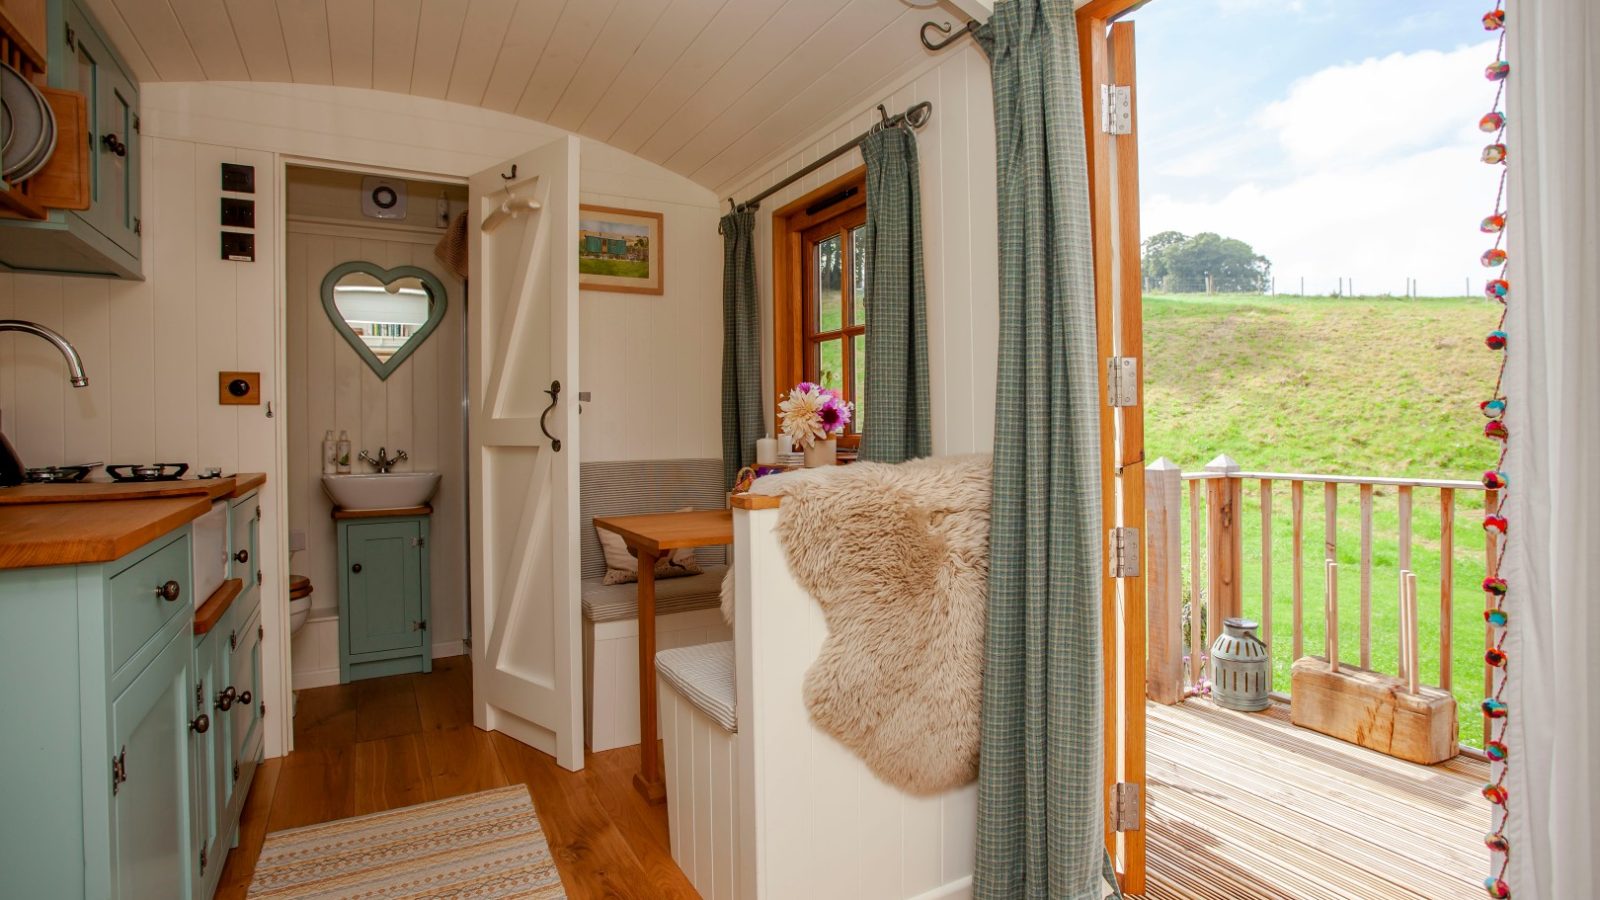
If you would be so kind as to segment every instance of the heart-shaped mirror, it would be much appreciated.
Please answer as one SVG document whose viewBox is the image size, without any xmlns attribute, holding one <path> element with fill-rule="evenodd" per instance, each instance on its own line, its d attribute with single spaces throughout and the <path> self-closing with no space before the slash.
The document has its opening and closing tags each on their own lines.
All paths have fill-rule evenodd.
<svg viewBox="0 0 1600 900">
<path fill-rule="evenodd" d="M 386 269 L 367 261 L 349 261 L 334 267 L 324 278 L 321 285 L 321 299 L 330 321 L 380 379 L 387 379 L 427 338 L 443 318 L 448 300 L 444 286 L 432 273 L 416 266 L 402 266 Z"/>
</svg>

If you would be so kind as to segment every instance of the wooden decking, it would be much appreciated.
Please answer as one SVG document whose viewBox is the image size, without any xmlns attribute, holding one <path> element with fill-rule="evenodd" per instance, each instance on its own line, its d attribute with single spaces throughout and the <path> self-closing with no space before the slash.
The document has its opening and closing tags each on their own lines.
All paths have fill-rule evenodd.
<svg viewBox="0 0 1600 900">
<path fill-rule="evenodd" d="M 1200 898 L 1220 900 L 1286 900 L 1290 898 L 1480 898 L 1485 861 L 1482 839 L 1488 822 L 1488 807 L 1478 794 L 1488 765 L 1462 756 L 1433 768 L 1410 764 L 1290 725 L 1288 707 L 1278 704 L 1259 714 L 1230 713 L 1204 700 L 1190 700 L 1176 706 L 1148 705 L 1148 799 L 1147 804 L 1148 900 Z"/>
</svg>

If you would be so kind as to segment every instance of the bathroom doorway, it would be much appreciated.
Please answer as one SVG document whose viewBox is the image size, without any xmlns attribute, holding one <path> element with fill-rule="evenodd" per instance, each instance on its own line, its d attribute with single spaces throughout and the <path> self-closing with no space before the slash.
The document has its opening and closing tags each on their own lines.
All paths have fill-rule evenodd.
<svg viewBox="0 0 1600 900">
<path fill-rule="evenodd" d="M 294 691 L 375 675 L 412 671 L 424 652 L 429 660 L 463 655 L 468 637 L 468 475 L 465 454 L 465 287 L 463 277 L 435 253 L 466 206 L 466 185 L 292 163 L 285 168 L 284 272 L 288 483 L 288 534 L 294 594 L 309 586 L 310 596 L 291 601 L 291 672 Z M 324 486 L 324 444 L 331 434 L 334 473 L 437 473 L 437 490 L 401 515 L 377 516 L 364 509 L 361 529 L 352 529 L 348 510 L 335 519 L 336 504 Z M 341 629 L 341 585 L 360 572 L 367 587 Z M 381 571 L 361 571 L 360 554 L 388 560 Z M 371 522 L 396 526 L 392 541 Z M 350 541 L 368 541 L 353 557 Z M 406 658 L 405 643 L 419 644 Z"/>
</svg>

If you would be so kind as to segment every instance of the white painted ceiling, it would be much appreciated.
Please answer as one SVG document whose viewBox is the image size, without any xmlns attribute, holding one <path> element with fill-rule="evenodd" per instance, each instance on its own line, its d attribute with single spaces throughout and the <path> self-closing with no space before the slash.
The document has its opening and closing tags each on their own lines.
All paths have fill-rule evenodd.
<svg viewBox="0 0 1600 900">
<path fill-rule="evenodd" d="M 858 113 L 893 80 L 929 57 L 916 36 L 923 21 L 962 19 L 928 0 L 90 0 L 89 4 L 140 80 L 293 82 L 379 89 L 475 105 L 545 122 L 613 145 L 715 189 L 844 114 Z"/>
</svg>

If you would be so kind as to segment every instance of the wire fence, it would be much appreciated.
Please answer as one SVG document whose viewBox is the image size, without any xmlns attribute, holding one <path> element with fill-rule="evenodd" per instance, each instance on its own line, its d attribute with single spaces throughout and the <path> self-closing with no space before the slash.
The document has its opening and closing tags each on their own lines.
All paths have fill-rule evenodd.
<svg viewBox="0 0 1600 900">
<path fill-rule="evenodd" d="M 1408 276 L 1380 279 L 1357 279 L 1352 276 L 1273 276 L 1260 283 L 1252 283 L 1250 279 L 1234 280 L 1209 276 L 1185 277 L 1168 276 L 1162 279 L 1145 279 L 1144 290 L 1147 294 L 1249 294 L 1265 296 L 1434 298 L 1475 297 L 1490 301 L 1481 291 L 1482 277 L 1475 283 L 1472 275 L 1467 275 L 1456 286 L 1437 278 L 1427 280 L 1425 288 L 1417 278 Z"/>
</svg>

